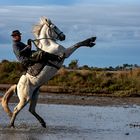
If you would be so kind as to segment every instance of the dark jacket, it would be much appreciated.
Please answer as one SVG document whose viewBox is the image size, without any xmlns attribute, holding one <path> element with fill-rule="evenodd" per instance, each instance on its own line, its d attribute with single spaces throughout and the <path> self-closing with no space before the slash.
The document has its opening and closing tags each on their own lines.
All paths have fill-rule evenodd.
<svg viewBox="0 0 140 140">
<path fill-rule="evenodd" d="M 29 60 L 31 53 L 31 47 L 27 45 L 23 44 L 25 43 L 13 41 L 13 51 L 16 56 L 16 57 L 18 60 L 19 61 L 23 64 L 27 62 Z"/>
<path fill-rule="evenodd" d="M 58 62 L 62 60 L 56 55 L 46 52 L 39 50 L 41 51 L 34 51 L 34 54 L 33 51 L 32 52 L 31 47 L 21 42 L 18 42 L 14 41 L 13 44 L 13 50 L 16 56 L 19 61 L 20 62 L 22 63 L 24 67 L 30 75 L 35 76 L 39 74 L 42 69 L 43 69 L 45 65 L 48 65 L 56 68 L 59 69 L 59 67 L 58 67 L 52 63 L 48 61 L 50 60 L 54 61 L 58 61 Z"/>
</svg>

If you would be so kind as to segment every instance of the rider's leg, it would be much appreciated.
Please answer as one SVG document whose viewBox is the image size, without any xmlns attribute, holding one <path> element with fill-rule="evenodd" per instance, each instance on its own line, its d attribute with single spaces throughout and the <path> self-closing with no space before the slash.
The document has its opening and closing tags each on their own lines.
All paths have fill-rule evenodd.
<svg viewBox="0 0 140 140">
<path fill-rule="evenodd" d="M 36 62 L 48 62 L 48 60 L 55 61 L 61 61 L 61 59 L 58 55 L 52 54 L 49 53 L 41 50 L 34 52 L 33 53 L 31 57 L 31 61 L 32 60 Z"/>
</svg>

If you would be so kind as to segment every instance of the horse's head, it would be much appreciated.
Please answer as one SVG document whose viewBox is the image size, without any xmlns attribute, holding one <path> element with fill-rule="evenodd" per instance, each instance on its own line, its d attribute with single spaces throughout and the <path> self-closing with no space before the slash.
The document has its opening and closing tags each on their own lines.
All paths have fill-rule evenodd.
<svg viewBox="0 0 140 140">
<path fill-rule="evenodd" d="M 35 34 L 36 38 L 40 39 L 43 38 L 55 40 L 55 41 L 58 40 L 62 41 L 65 40 L 65 36 L 61 30 L 54 24 L 52 23 L 50 19 L 47 19 L 46 17 L 42 17 L 41 16 L 39 25 L 35 26 L 33 30 L 34 34 Z"/>
</svg>

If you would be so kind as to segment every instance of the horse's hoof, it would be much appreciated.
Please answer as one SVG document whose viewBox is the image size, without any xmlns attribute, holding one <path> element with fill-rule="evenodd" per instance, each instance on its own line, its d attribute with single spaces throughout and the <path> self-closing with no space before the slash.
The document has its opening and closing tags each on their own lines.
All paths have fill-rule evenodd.
<svg viewBox="0 0 140 140">
<path fill-rule="evenodd" d="M 13 125 L 9 125 L 8 128 L 15 128 L 15 126 Z"/>
<path fill-rule="evenodd" d="M 46 123 L 42 123 L 42 125 L 41 123 L 42 127 L 46 128 Z"/>
<path fill-rule="evenodd" d="M 91 42 L 95 42 L 96 41 L 96 37 L 91 37 L 83 41 L 83 43 L 87 43 L 87 44 Z"/>
<path fill-rule="evenodd" d="M 86 40 L 87 42 L 87 46 L 92 47 L 97 44 L 95 43 L 96 37 L 92 37 Z"/>
<path fill-rule="evenodd" d="M 86 46 L 86 47 L 90 47 L 91 48 L 97 44 L 93 42 L 91 42 L 87 45 Z"/>
<path fill-rule="evenodd" d="M 97 37 L 91 37 L 91 41 L 94 42 L 95 42 L 95 41 Z"/>
<path fill-rule="evenodd" d="M 13 113 L 11 112 L 9 112 L 8 115 L 11 120 Z"/>
<path fill-rule="evenodd" d="M 82 46 L 93 47 L 95 44 L 96 37 L 93 37 L 89 38 L 76 44 L 76 46 Z"/>
</svg>

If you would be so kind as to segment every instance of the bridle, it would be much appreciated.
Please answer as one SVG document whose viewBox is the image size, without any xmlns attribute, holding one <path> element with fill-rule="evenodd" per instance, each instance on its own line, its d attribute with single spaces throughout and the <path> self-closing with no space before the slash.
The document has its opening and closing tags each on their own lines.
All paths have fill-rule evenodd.
<svg viewBox="0 0 140 140">
<path fill-rule="evenodd" d="M 48 25 L 49 30 L 52 30 L 53 28 L 53 30 L 57 36 L 56 39 L 59 39 L 61 34 L 63 34 L 63 32 L 59 30 L 58 29 L 55 25 L 51 23 L 51 24 Z M 48 31 L 48 33 L 49 33 L 49 32 Z"/>
<path fill-rule="evenodd" d="M 49 23 L 45 24 L 48 26 L 49 30 L 50 30 L 54 29 L 53 30 L 57 36 L 56 39 L 59 39 L 61 34 L 63 34 L 63 32 L 58 30 L 56 26 L 51 23 L 52 24 L 47 24 Z M 56 40 L 50 37 L 44 37 L 42 38 L 34 39 L 33 41 L 31 38 L 31 43 L 32 41 L 34 45 L 38 48 L 35 42 L 35 41 L 39 41 L 45 39 Z M 50 32 L 48 30 L 48 34 L 50 34 Z M 52 35 L 48 35 L 50 36 Z"/>
</svg>

